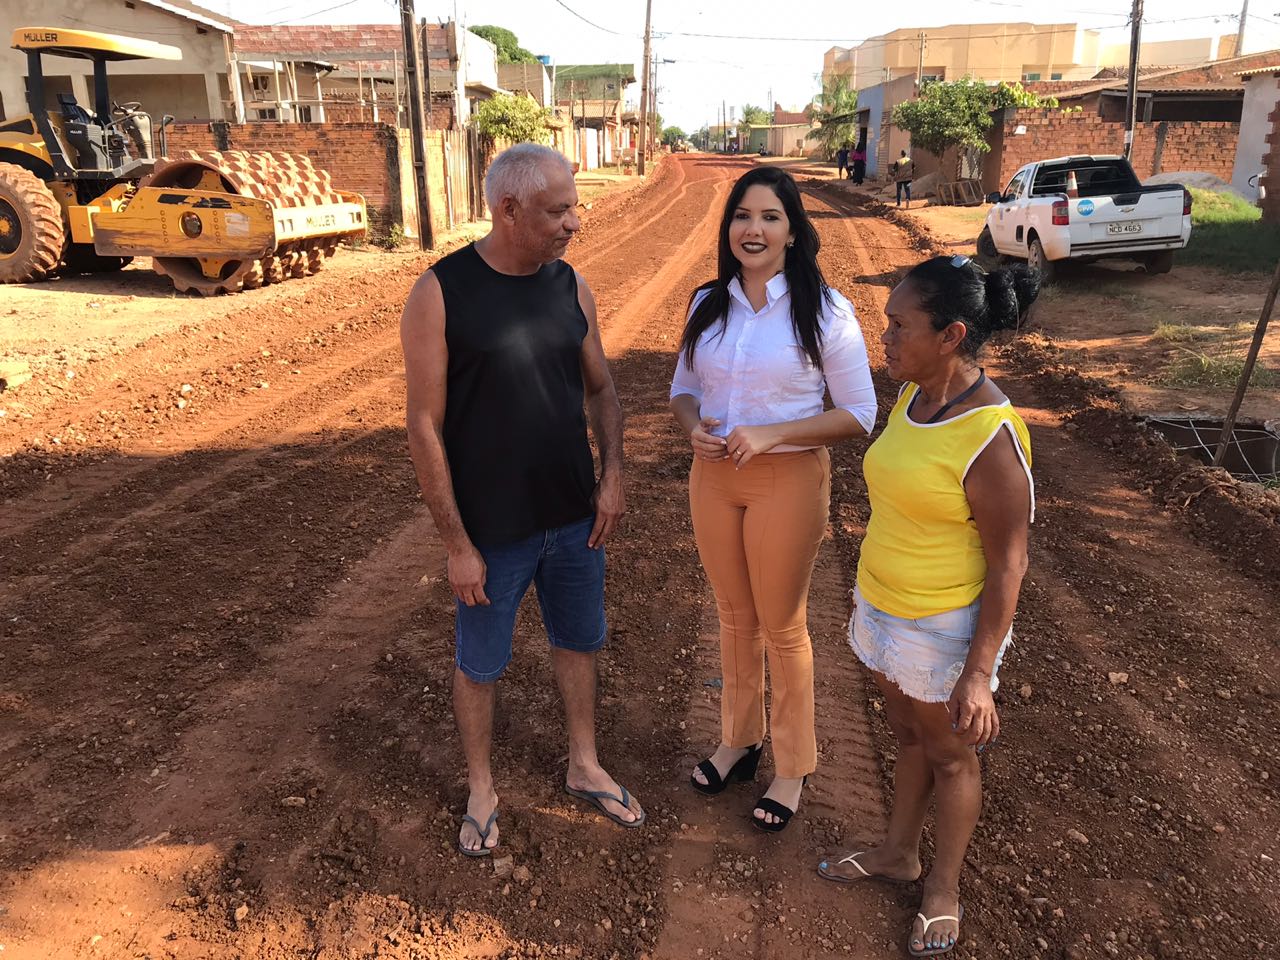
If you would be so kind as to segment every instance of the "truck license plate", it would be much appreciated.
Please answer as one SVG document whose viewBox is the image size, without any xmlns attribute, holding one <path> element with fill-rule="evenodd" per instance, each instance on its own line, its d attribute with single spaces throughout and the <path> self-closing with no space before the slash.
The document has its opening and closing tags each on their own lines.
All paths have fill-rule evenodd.
<svg viewBox="0 0 1280 960">
<path fill-rule="evenodd" d="M 1119 223 L 1109 223 L 1107 226 L 1107 233 L 1112 235 L 1125 234 L 1137 234 L 1142 232 L 1142 225 L 1138 222 L 1123 222 Z"/>
</svg>

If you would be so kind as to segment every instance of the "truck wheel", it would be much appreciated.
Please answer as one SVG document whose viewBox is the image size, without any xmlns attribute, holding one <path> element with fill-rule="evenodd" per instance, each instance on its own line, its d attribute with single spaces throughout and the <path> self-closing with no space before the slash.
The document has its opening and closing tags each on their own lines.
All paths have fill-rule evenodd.
<svg viewBox="0 0 1280 960">
<path fill-rule="evenodd" d="M 61 209 L 54 195 L 42 181 L 28 170 L 13 164 L 0 163 L 0 283 L 22 283 L 43 280 L 59 265 L 65 243 L 65 233 Z"/>
<path fill-rule="evenodd" d="M 1148 255 L 1144 261 L 1145 273 L 1156 275 L 1170 273 L 1174 263 L 1174 251 L 1166 250 Z"/>
<path fill-rule="evenodd" d="M 119 271 L 132 262 L 132 257 L 98 255 L 92 245 L 72 243 L 68 245 L 63 259 L 62 274 L 95 274 Z"/>
<path fill-rule="evenodd" d="M 993 259 L 998 258 L 999 254 L 989 228 L 984 227 L 977 240 L 976 246 L 978 254 L 983 257 Z"/>
<path fill-rule="evenodd" d="M 1039 237 L 1032 237 L 1029 244 L 1028 265 L 1031 269 L 1038 272 L 1042 283 L 1052 283 L 1056 275 L 1056 267 L 1053 261 L 1048 260 Z"/>
</svg>

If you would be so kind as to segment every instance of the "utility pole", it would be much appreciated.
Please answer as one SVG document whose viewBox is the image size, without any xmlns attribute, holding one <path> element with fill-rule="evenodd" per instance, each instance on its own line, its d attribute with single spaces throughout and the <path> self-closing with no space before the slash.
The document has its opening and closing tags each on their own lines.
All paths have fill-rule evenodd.
<svg viewBox="0 0 1280 960">
<path fill-rule="evenodd" d="M 921 89 L 926 42 L 926 33 L 922 30 L 918 35 L 918 65 L 915 85 L 915 89 L 918 94 Z"/>
<path fill-rule="evenodd" d="M 420 78 L 420 65 L 416 38 L 414 0 L 400 0 L 401 23 L 406 57 L 406 74 L 408 91 L 413 163 L 418 207 L 420 248 L 426 250 L 434 247 L 434 233 L 431 217 L 425 162 L 425 136 Z"/>
<path fill-rule="evenodd" d="M 1236 46 L 1234 55 L 1238 57 L 1243 55 L 1243 48 L 1245 37 L 1246 22 L 1248 15 L 1248 0 L 1243 0 L 1242 10 L 1240 14 Z"/>
<path fill-rule="evenodd" d="M 637 173 L 644 177 L 646 170 L 646 162 L 645 155 L 647 151 L 648 136 L 649 82 L 649 74 L 651 50 L 651 22 L 652 0 L 646 0 L 646 14 L 643 47 L 642 84 L 641 92 L 639 137 L 637 163 Z"/>
<path fill-rule="evenodd" d="M 1137 85 L 1140 59 L 1141 29 L 1143 14 L 1143 0 L 1134 0 L 1131 16 L 1131 43 L 1127 92 L 1126 124 L 1124 150 L 1124 158 L 1131 161 L 1136 126 L 1137 104 Z"/>
<path fill-rule="evenodd" d="M 723 139 L 723 152 L 728 153 L 728 114 L 726 101 L 722 100 L 721 110 L 723 126 L 722 125 Z"/>
</svg>

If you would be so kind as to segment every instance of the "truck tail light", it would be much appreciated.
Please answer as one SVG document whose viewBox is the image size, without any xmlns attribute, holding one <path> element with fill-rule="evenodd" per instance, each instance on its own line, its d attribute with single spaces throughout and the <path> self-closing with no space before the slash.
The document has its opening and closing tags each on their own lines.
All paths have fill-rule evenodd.
<svg viewBox="0 0 1280 960">
<path fill-rule="evenodd" d="M 1192 211 L 1192 196 L 1189 191 L 1184 186 L 1183 191 L 1183 215 L 1186 216 L 1190 215 Z"/>
<path fill-rule="evenodd" d="M 1057 200 L 1052 205 L 1052 224 L 1056 226 L 1065 226 L 1069 225 L 1068 201 L 1064 200 Z"/>
</svg>

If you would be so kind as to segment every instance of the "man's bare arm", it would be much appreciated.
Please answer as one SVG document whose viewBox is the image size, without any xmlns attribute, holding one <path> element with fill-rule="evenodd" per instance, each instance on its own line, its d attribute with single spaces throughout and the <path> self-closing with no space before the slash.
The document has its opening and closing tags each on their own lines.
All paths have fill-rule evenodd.
<svg viewBox="0 0 1280 960">
<path fill-rule="evenodd" d="M 585 280 L 578 275 L 579 301 L 588 323 L 588 331 L 583 343 L 581 363 L 587 411 L 592 432 L 599 450 L 601 463 L 601 478 L 595 494 L 596 520 L 589 542 L 593 548 L 601 546 L 613 532 L 625 510 L 625 497 L 623 485 L 623 414 L 606 359 L 598 327 L 595 301 Z"/>
<path fill-rule="evenodd" d="M 467 605 L 489 604 L 484 592 L 485 565 L 464 528 L 457 505 L 442 436 L 447 390 L 447 348 L 445 338 L 445 309 L 439 281 L 429 270 L 415 285 L 406 302 L 401 321 L 401 336 L 406 368 L 406 417 L 409 447 L 421 491 L 447 552 L 449 579 L 455 595 Z"/>
</svg>

